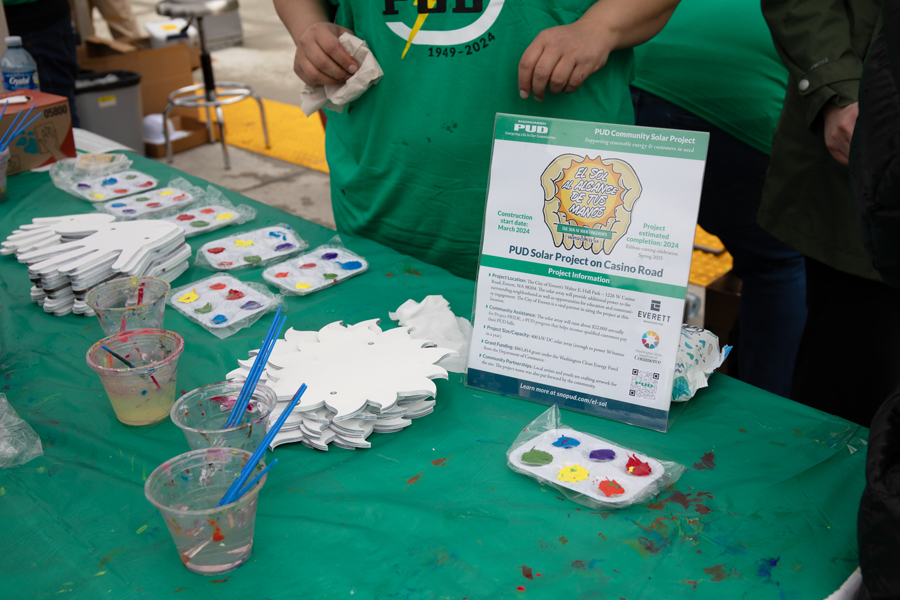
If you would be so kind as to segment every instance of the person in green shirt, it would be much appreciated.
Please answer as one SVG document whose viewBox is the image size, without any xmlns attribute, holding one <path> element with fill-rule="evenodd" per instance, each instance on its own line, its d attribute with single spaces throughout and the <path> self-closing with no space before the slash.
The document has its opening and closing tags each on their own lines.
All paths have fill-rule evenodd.
<svg viewBox="0 0 900 600">
<path fill-rule="evenodd" d="M 307 85 L 339 84 L 357 69 L 336 38 L 348 29 L 366 42 L 383 68 L 384 78 L 341 113 L 328 113 L 326 152 L 331 175 L 332 202 L 338 230 L 367 237 L 468 278 L 475 278 L 485 203 L 494 119 L 497 112 L 615 123 L 633 123 L 633 112 L 628 86 L 634 68 L 631 48 L 659 32 L 678 0 L 563 0 L 551 3 L 543 0 L 374 0 L 274 0 L 278 12 L 297 45 L 294 70 Z"/>
<path fill-rule="evenodd" d="M 788 74 L 778 56 L 757 0 L 691 0 L 682 2 L 662 32 L 647 43 L 635 48 L 636 76 L 633 85 L 637 125 L 707 131 L 710 139 L 698 220 L 701 227 L 719 237 L 734 258 L 733 272 L 742 279 L 738 321 L 729 341 L 734 347 L 729 375 L 786 398 L 790 393 L 795 360 L 806 317 L 804 256 L 762 228 L 757 221 L 771 144 L 783 101 Z"/>
</svg>

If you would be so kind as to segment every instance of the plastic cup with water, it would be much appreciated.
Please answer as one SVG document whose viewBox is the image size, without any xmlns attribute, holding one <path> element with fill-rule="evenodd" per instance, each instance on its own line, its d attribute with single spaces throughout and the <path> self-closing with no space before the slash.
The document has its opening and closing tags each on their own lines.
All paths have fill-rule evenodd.
<svg viewBox="0 0 900 600">
<path fill-rule="evenodd" d="M 171 420 L 182 430 L 190 447 L 195 450 L 210 447 L 227 447 L 244 449 L 252 452 L 259 446 L 266 434 L 270 416 L 277 404 L 277 395 L 272 389 L 261 383 L 257 384 L 252 394 L 246 410 L 237 426 L 225 429 L 225 424 L 238 397 L 244 382 L 220 382 L 207 385 L 188 392 L 179 398 L 172 407 L 170 413 Z"/>
</svg>

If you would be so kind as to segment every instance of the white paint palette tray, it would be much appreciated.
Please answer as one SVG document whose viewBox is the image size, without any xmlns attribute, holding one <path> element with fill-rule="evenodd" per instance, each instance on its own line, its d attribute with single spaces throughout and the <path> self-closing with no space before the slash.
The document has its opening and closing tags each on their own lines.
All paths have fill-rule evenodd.
<svg viewBox="0 0 900 600">
<path fill-rule="evenodd" d="M 253 266 L 279 262 L 305 249 L 309 246 L 291 227 L 285 224 L 279 224 L 274 226 L 241 233 L 210 242 L 202 246 L 197 256 L 197 265 L 209 267 L 216 270 L 230 270 Z"/>
<path fill-rule="evenodd" d="M 634 452 L 596 437 L 566 428 L 547 430 L 516 448 L 508 455 L 508 463 L 512 469 L 558 488 L 563 488 L 587 497 L 602 505 L 620 505 L 625 506 L 648 499 L 661 490 L 660 482 L 669 483 L 664 465 L 654 458 Z"/>
<path fill-rule="evenodd" d="M 194 200 L 194 196 L 189 192 L 173 187 L 165 187 L 113 200 L 98 207 L 104 211 L 123 219 L 138 218 L 175 209 L 180 206 L 189 204 Z"/>
<path fill-rule="evenodd" d="M 368 268 L 368 262 L 362 257 L 341 246 L 333 245 L 323 245 L 290 261 L 267 268 L 263 273 L 263 278 L 288 294 L 307 295 L 365 272 Z"/>
<path fill-rule="evenodd" d="M 221 339 L 253 323 L 266 312 L 275 308 L 283 298 L 265 291 L 264 285 L 246 283 L 227 275 L 215 275 L 180 288 L 171 292 L 168 301 L 171 306 Z"/>
<path fill-rule="evenodd" d="M 72 185 L 72 190 L 79 196 L 91 202 L 102 202 L 131 195 L 140 192 L 152 190 L 158 186 L 158 180 L 150 176 L 135 170 L 128 170 L 109 175 L 80 181 Z"/>
<path fill-rule="evenodd" d="M 248 221 L 255 216 L 255 211 L 249 207 L 242 205 L 235 207 L 228 207 L 221 205 L 215 204 L 195 207 L 176 215 L 163 218 L 162 220 L 176 224 L 184 231 L 185 237 L 190 237 L 219 229 L 228 225 L 233 225 Z"/>
</svg>

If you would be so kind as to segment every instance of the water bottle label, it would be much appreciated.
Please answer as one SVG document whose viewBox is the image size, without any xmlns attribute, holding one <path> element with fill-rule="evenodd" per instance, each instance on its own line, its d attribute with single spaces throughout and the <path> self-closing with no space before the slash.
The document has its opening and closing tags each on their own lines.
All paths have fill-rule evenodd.
<svg viewBox="0 0 900 600">
<path fill-rule="evenodd" d="M 19 72 L 14 73 L 6 72 L 2 72 L 3 80 L 3 86 L 5 90 L 10 91 L 21 89 L 39 89 L 36 70 L 31 71 Z"/>
</svg>

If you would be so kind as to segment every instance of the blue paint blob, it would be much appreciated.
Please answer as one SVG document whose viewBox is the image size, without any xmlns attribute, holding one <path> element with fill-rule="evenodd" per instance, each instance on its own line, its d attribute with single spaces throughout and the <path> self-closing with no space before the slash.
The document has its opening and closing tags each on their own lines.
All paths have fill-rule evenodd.
<svg viewBox="0 0 900 600">
<path fill-rule="evenodd" d="M 275 231 L 271 231 L 270 233 L 269 231 L 269 236 L 277 238 L 282 236 L 277 232 Z"/>
<path fill-rule="evenodd" d="M 551 445 L 562 448 L 573 448 L 580 445 L 580 441 L 576 440 L 576 439 L 564 436 L 560 436 L 558 440 Z"/>
<path fill-rule="evenodd" d="M 223 315 L 219 314 L 212 318 L 211 321 L 214 324 L 222 324 L 226 322 L 227 318 Z"/>
<path fill-rule="evenodd" d="M 102 185 L 105 186 L 109 185 L 113 185 L 117 183 L 117 180 L 114 178 L 108 178 L 104 180 L 103 179 Z"/>
<path fill-rule="evenodd" d="M 147 390 L 142 390 L 141 395 L 143 396 L 147 394 Z"/>
<path fill-rule="evenodd" d="M 115 208 L 127 206 L 126 205 L 126 204 L 121 202 L 119 202 L 111 204 L 111 207 L 117 207 Z"/>
<path fill-rule="evenodd" d="M 294 248 L 294 244 L 288 243 L 278 245 L 275 249 L 276 251 L 280 251 L 287 250 L 293 248 Z"/>
<path fill-rule="evenodd" d="M 330 252 L 325 254 L 320 257 L 325 260 L 332 260 L 336 258 L 337 258 L 338 254 L 334 252 Z"/>
<path fill-rule="evenodd" d="M 346 270 L 356 270 L 362 267 L 361 262 L 357 261 L 351 261 L 343 263 L 337 262 L 341 267 Z"/>
<path fill-rule="evenodd" d="M 613 450 L 609 449 L 602 449 L 598 450 L 591 451 L 589 455 L 589 459 L 594 461 L 601 462 L 606 462 L 614 460 L 616 458 L 616 454 Z"/>
</svg>

